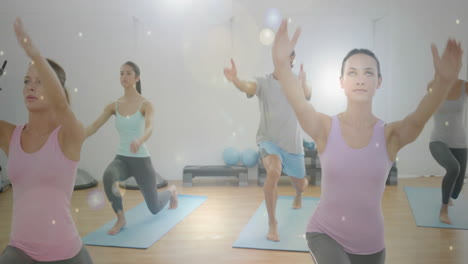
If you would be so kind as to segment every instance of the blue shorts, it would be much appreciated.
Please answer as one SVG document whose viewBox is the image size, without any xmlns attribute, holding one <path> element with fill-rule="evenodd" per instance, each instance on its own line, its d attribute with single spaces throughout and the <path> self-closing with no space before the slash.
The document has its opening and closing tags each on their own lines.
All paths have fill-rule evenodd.
<svg viewBox="0 0 468 264">
<path fill-rule="evenodd" d="M 305 169 L 304 154 L 292 154 L 285 151 L 278 146 L 274 143 L 270 141 L 263 141 L 258 143 L 260 155 L 261 155 L 262 159 L 269 155 L 276 155 L 281 159 L 283 173 L 289 176 L 297 178 L 304 178 L 306 173 Z"/>
</svg>

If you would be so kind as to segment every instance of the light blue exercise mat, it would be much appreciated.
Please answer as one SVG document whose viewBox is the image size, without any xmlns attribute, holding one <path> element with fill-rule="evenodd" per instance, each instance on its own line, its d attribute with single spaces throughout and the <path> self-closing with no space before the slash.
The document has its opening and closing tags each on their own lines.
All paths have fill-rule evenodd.
<svg viewBox="0 0 468 264">
<path fill-rule="evenodd" d="M 276 242 L 271 241 L 266 238 L 268 231 L 268 217 L 264 200 L 237 239 L 233 246 L 235 248 L 245 248 L 271 250 L 309 252 L 305 237 L 306 227 L 311 216 L 319 202 L 319 198 L 303 197 L 301 209 L 292 209 L 292 203 L 295 197 L 289 196 L 279 196 L 277 203 L 276 216 L 278 223 L 278 230 L 280 241 Z"/>
<path fill-rule="evenodd" d="M 440 222 L 439 217 L 440 209 L 442 201 L 441 196 L 441 188 L 406 187 L 404 188 L 415 219 L 416 225 L 422 227 L 448 228 L 457 229 L 468 229 L 468 200 L 461 195 L 457 200 L 454 200 L 454 206 L 449 206 L 449 216 L 452 223 L 451 225 Z"/>
<path fill-rule="evenodd" d="M 127 224 L 117 235 L 108 235 L 107 232 L 115 223 L 116 219 L 109 222 L 97 230 L 89 234 L 83 238 L 83 242 L 87 245 L 118 247 L 146 249 L 152 245 L 187 216 L 202 204 L 208 198 L 205 196 L 178 195 L 178 208 L 169 210 L 167 209 L 168 205 L 156 215 L 151 214 L 144 202 L 138 205 L 125 213 Z"/>
</svg>

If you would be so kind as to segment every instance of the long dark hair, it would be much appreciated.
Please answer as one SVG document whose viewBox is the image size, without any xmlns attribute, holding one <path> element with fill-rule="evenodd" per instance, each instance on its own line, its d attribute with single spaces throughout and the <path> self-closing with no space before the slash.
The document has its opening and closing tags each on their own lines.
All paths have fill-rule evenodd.
<svg viewBox="0 0 468 264">
<path fill-rule="evenodd" d="M 140 77 L 140 70 L 136 63 L 135 63 L 131 61 L 128 61 L 123 64 L 131 67 L 135 73 L 136 78 L 137 77 Z M 136 88 L 137 92 L 141 95 L 141 80 L 139 79 L 136 84 Z"/>
<path fill-rule="evenodd" d="M 371 51 L 367 49 L 354 49 L 349 52 L 348 53 L 343 60 L 341 70 L 341 76 L 343 76 L 344 70 L 344 65 L 347 59 L 352 56 L 356 54 L 364 54 L 369 56 L 373 58 L 376 62 L 377 63 L 378 77 L 381 78 L 380 64 L 378 59 L 375 54 Z"/>
</svg>

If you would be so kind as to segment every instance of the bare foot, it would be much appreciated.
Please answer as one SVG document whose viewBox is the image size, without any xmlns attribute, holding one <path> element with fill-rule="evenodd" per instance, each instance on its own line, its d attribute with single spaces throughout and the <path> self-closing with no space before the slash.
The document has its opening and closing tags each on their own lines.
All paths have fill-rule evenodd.
<svg viewBox="0 0 468 264">
<path fill-rule="evenodd" d="M 440 212 L 440 214 L 439 218 L 441 222 L 448 224 L 452 224 L 450 219 L 448 215 L 448 209 L 447 205 L 442 205 Z"/>
<path fill-rule="evenodd" d="M 118 234 L 121 230 L 126 224 L 126 220 L 124 219 L 118 219 L 114 226 L 108 231 L 109 236 L 110 235 L 114 235 Z"/>
<path fill-rule="evenodd" d="M 269 231 L 267 237 L 267 239 L 272 241 L 276 242 L 280 241 L 279 236 L 277 232 L 277 222 L 274 224 L 270 224 L 269 227 Z"/>
<path fill-rule="evenodd" d="M 178 201 L 177 190 L 175 186 L 173 184 L 169 189 L 172 193 L 171 195 L 169 209 L 176 209 L 178 206 Z"/>
</svg>

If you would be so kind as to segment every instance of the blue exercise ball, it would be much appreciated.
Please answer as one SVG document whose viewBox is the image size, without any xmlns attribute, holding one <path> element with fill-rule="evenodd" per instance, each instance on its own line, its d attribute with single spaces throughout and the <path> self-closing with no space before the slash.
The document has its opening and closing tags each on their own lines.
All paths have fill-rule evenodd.
<svg viewBox="0 0 468 264">
<path fill-rule="evenodd" d="M 240 155 L 239 151 L 235 148 L 231 147 L 227 148 L 223 151 L 223 159 L 226 165 L 231 166 L 237 165 L 240 160 Z"/>
<path fill-rule="evenodd" d="M 253 167 L 257 165 L 258 161 L 258 151 L 249 148 L 243 151 L 241 159 L 243 164 L 248 167 Z"/>
</svg>

